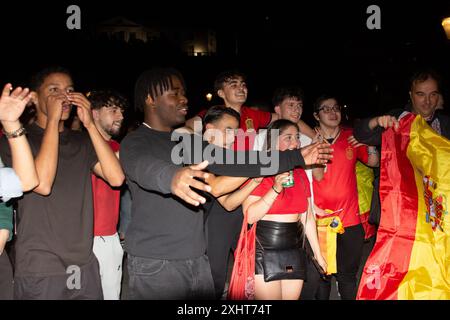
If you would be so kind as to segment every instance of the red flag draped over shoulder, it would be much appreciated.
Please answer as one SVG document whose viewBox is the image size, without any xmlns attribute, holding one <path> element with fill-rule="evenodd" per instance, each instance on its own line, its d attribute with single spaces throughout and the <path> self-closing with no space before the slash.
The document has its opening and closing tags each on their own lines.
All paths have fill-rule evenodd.
<svg viewBox="0 0 450 320">
<path fill-rule="evenodd" d="M 358 292 L 357 299 L 391 299 L 395 300 L 418 299 L 450 299 L 450 225 L 447 200 L 450 195 L 450 141 L 434 132 L 422 117 L 409 114 L 400 120 L 400 130 L 387 129 L 383 134 L 380 180 L 381 220 L 377 235 L 377 241 L 365 265 Z"/>
</svg>

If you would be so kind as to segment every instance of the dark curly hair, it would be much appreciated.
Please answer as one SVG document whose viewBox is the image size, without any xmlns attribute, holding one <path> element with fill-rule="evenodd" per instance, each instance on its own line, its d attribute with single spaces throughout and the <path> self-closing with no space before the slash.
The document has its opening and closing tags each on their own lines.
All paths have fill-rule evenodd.
<svg viewBox="0 0 450 320">
<path fill-rule="evenodd" d="M 87 93 L 88 98 L 91 103 L 91 108 L 97 110 L 103 107 L 110 107 L 115 106 L 119 107 L 123 111 L 127 109 L 129 104 L 127 99 L 121 94 L 113 90 L 109 89 L 103 90 L 94 90 Z"/>
</svg>

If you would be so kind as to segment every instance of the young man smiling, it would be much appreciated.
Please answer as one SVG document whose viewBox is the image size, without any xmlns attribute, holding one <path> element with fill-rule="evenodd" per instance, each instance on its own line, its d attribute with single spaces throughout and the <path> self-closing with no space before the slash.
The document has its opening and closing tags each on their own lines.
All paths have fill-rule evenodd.
<svg viewBox="0 0 450 320">
<path fill-rule="evenodd" d="M 121 291 L 122 269 L 123 251 L 117 231 L 119 218 L 120 202 L 120 189 L 111 187 L 107 182 L 93 174 L 92 181 L 94 212 L 94 238 L 93 251 L 97 258 L 99 263 L 104 300 L 119 300 Z M 123 113 L 128 103 L 124 97 L 120 94 L 111 90 L 98 90 L 89 92 L 88 98 L 91 103 L 94 122 L 96 127 L 102 136 L 116 154 L 119 152 L 120 144 L 112 138 L 119 135 L 122 124 L 124 118 Z"/>
</svg>

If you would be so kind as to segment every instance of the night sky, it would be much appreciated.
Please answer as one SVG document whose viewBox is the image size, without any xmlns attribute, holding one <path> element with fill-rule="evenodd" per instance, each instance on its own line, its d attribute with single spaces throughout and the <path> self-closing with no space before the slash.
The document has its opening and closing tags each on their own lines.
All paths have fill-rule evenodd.
<svg viewBox="0 0 450 320">
<path fill-rule="evenodd" d="M 0 83 L 26 84 L 32 72 L 48 64 L 60 64 L 72 69 L 78 87 L 81 91 L 102 87 L 112 87 L 124 92 L 131 100 L 135 78 L 146 68 L 157 65 L 178 67 L 185 76 L 192 113 L 219 100 L 208 103 L 203 96 L 212 90 L 213 81 L 217 73 L 230 68 L 238 68 L 248 75 L 249 93 L 248 105 L 270 106 L 271 95 L 277 86 L 288 84 L 300 84 L 306 92 L 305 118 L 310 123 L 311 104 L 319 94 L 327 92 L 337 94 L 350 109 L 352 118 L 377 114 L 407 103 L 407 80 L 414 68 L 425 66 L 435 67 L 444 77 L 446 101 L 450 101 L 447 88 L 450 75 L 450 44 L 441 25 L 442 18 L 450 15 L 450 1 L 424 1 L 420 3 L 408 1 L 336 1 L 328 3 L 321 1 L 273 1 L 267 2 L 229 1 L 190 1 L 180 3 L 164 1 L 124 1 L 117 3 L 102 1 L 38 1 L 32 4 L 24 3 L 3 4 L 0 13 L 0 25 L 2 32 L 2 61 L 0 76 Z M 147 48 L 98 42 L 92 36 L 96 23 L 119 16 L 150 26 L 189 28 L 211 28 L 217 32 L 217 55 L 213 57 L 187 57 L 176 51 L 165 48 Z M 71 4 L 78 4 L 81 9 L 82 30 L 68 30 L 66 26 L 66 7 Z M 367 8 L 372 3 L 381 7 L 381 30 L 367 30 Z"/>
</svg>

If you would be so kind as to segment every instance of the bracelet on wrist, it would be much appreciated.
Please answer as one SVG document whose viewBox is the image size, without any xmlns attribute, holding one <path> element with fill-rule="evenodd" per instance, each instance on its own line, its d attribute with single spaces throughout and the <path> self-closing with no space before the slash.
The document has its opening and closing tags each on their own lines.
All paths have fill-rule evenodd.
<svg viewBox="0 0 450 320">
<path fill-rule="evenodd" d="M 26 134 L 26 130 L 22 125 L 20 128 L 12 132 L 8 132 L 3 129 L 2 130 L 2 131 L 6 138 L 11 139 L 19 137 L 25 134 Z"/>
<path fill-rule="evenodd" d="M 275 187 L 273 185 L 272 187 L 273 191 L 277 193 L 278 194 L 282 193 L 280 192 L 282 191 L 277 191 Z"/>
</svg>

